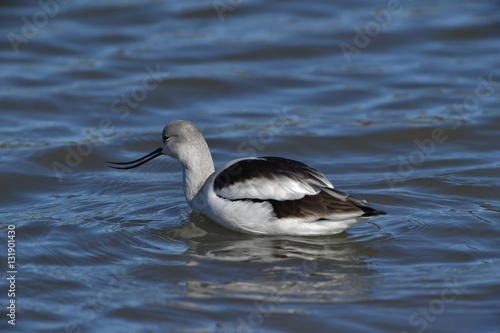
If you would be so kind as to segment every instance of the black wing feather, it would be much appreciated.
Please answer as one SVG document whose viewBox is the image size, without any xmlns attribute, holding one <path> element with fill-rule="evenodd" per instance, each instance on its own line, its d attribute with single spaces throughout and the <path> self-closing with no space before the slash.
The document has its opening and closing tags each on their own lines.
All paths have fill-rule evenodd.
<svg viewBox="0 0 500 333">
<path fill-rule="evenodd" d="M 236 162 L 221 172 L 214 180 L 214 189 L 216 193 L 227 186 L 254 178 L 264 178 L 272 180 L 278 175 L 297 179 L 317 188 L 320 193 L 313 195 L 306 195 L 302 198 L 294 200 L 288 200 L 232 199 L 232 201 L 241 200 L 246 200 L 254 202 L 267 202 L 271 204 L 277 218 L 310 218 L 325 219 L 329 216 L 340 214 L 357 214 L 361 217 L 369 217 L 386 213 L 371 207 L 364 201 L 343 192 L 330 188 L 325 177 L 317 170 L 301 162 L 278 157 L 263 157 L 256 159 L 247 159 Z"/>
</svg>

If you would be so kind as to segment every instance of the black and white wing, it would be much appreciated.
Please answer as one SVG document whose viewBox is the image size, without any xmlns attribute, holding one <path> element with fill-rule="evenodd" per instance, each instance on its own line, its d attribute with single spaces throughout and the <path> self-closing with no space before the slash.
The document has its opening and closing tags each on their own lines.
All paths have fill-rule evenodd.
<svg viewBox="0 0 500 333">
<path fill-rule="evenodd" d="M 241 159 L 230 162 L 219 171 L 214 180 L 213 189 L 217 196 L 231 201 L 242 200 L 248 200 L 256 202 L 270 202 L 277 218 L 303 218 L 308 220 L 331 219 L 336 217 L 367 217 L 384 213 L 368 206 L 365 201 L 353 197 L 348 194 L 334 189 L 332 184 L 326 179 L 324 175 L 315 169 L 303 163 L 288 159 L 276 157 L 258 157 Z"/>
</svg>

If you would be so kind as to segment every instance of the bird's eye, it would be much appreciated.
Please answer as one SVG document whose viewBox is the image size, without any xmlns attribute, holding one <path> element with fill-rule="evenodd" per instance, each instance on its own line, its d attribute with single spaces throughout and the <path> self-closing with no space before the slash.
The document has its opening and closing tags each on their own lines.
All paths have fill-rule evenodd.
<svg viewBox="0 0 500 333">
<path fill-rule="evenodd" d="M 164 142 L 168 141 L 169 137 L 165 135 L 163 136 L 163 140 Z"/>
</svg>

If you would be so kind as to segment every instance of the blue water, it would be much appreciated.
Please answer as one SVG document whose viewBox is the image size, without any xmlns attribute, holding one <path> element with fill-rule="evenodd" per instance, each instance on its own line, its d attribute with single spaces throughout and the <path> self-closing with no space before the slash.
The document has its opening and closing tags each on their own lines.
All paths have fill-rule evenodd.
<svg viewBox="0 0 500 333">
<path fill-rule="evenodd" d="M 500 14 L 498 1 L 346 1 L 124 1 L 47 0 L 43 2 L 13 1 L 0 5 L 0 164 L 0 322 L 0 331 L 14 332 L 500 332 L 499 252 L 500 224 L 500 173 L 498 135 L 500 127 Z M 248 156 L 273 155 L 300 160 L 323 172 L 337 188 L 364 199 L 389 213 L 329 237 L 259 237 L 231 232 L 192 212 L 183 197 L 180 165 L 165 156 L 131 171 L 108 169 L 105 160 L 134 160 L 161 145 L 161 130 L 167 122 L 179 118 L 194 121 L 205 135 L 217 168 L 232 159 Z M 15 300 L 14 313 L 6 307 Z"/>
</svg>

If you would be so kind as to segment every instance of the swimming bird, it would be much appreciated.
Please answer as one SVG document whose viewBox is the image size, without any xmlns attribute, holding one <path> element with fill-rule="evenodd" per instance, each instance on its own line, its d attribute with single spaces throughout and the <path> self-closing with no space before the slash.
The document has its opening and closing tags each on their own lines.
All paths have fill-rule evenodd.
<svg viewBox="0 0 500 333">
<path fill-rule="evenodd" d="M 347 228 L 370 217 L 386 213 L 368 206 L 367 202 L 335 189 L 329 180 L 317 170 L 301 162 L 280 157 L 249 157 L 232 160 L 215 171 L 211 153 L 202 133 L 194 123 L 186 120 L 173 120 L 164 127 L 162 137 L 162 146 L 141 158 L 128 162 L 111 162 L 110 168 L 127 169 L 135 168 L 162 155 L 168 155 L 178 160 L 182 167 L 184 192 L 187 203 L 195 211 L 203 214 L 224 227 L 244 233 L 267 235 L 326 235 L 341 233 Z"/>
</svg>

